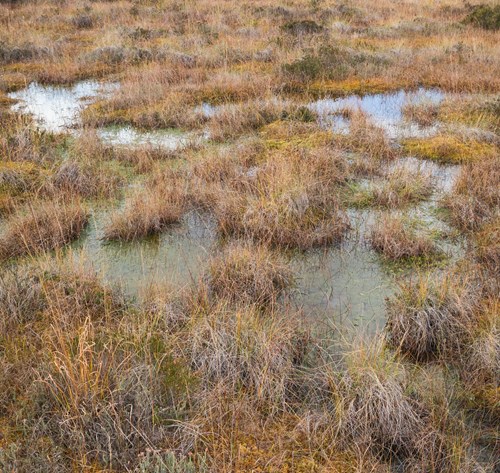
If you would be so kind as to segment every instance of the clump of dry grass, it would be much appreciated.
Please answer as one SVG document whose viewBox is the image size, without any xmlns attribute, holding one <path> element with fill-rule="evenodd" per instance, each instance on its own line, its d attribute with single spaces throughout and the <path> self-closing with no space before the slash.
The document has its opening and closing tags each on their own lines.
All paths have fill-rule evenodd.
<svg viewBox="0 0 500 473">
<path fill-rule="evenodd" d="M 322 212 L 312 208 L 297 209 L 297 203 L 307 203 L 307 198 L 305 194 L 297 195 L 288 195 L 274 201 L 266 202 L 253 201 L 247 208 L 243 216 L 243 221 L 241 227 L 237 221 L 236 225 L 239 227 L 235 233 L 245 235 L 255 240 L 286 248 L 294 248 L 305 249 L 330 245 L 341 241 L 345 234 L 349 230 L 350 225 L 344 212 L 339 209 Z M 219 214 L 219 223 L 225 233 L 230 227 L 231 223 L 225 220 L 226 216 Z"/>
<path fill-rule="evenodd" d="M 226 105 L 217 110 L 208 123 L 208 127 L 212 140 L 221 141 L 231 138 L 237 137 L 245 133 L 251 132 L 277 120 L 288 118 L 305 121 L 312 121 L 315 117 L 304 108 L 291 102 L 274 98 L 266 100 L 253 101 Z"/>
<path fill-rule="evenodd" d="M 299 321 L 290 314 L 285 317 L 278 313 L 262 314 L 254 308 L 246 307 L 232 309 L 223 301 L 207 311 L 194 310 L 188 323 L 189 336 L 185 338 L 186 344 L 184 348 L 192 366 L 201 374 L 205 386 L 215 386 L 221 383 L 232 391 L 237 391 L 242 387 L 249 393 L 253 401 L 267 405 L 272 409 L 281 409 L 289 398 L 295 376 L 304 358 L 308 345 L 308 334 L 300 326 Z"/>
<path fill-rule="evenodd" d="M 97 274 L 91 267 L 87 267 L 83 264 L 73 264 L 66 262 L 56 262 L 50 261 L 41 267 L 42 271 L 40 278 L 46 303 L 46 313 L 60 325 L 72 326 L 77 325 L 87 318 L 95 322 L 105 319 L 112 321 L 119 319 L 127 308 L 127 302 L 124 296 L 118 291 L 113 290 L 102 282 Z"/>
<path fill-rule="evenodd" d="M 279 256 L 264 246 L 247 243 L 231 244 L 220 254 L 212 260 L 209 269 L 209 282 L 211 291 L 218 297 L 240 304 L 254 304 L 260 307 L 274 306 L 282 294 L 292 283 L 293 278 L 291 272 Z"/>
<path fill-rule="evenodd" d="M 187 202 L 186 197 L 185 183 L 182 179 L 172 178 L 157 184 L 151 183 L 143 190 L 139 191 L 125 201 L 123 209 L 111 215 L 110 221 L 104 231 L 104 238 L 110 240 L 123 240 L 128 241 L 159 233 L 171 224 L 179 223 L 186 209 Z"/>
<path fill-rule="evenodd" d="M 1 322 L 7 325 L 17 325 L 35 321 L 39 318 L 43 319 L 47 317 L 61 324 L 74 325 L 79 323 L 86 318 L 95 321 L 105 317 L 112 320 L 122 315 L 127 302 L 119 292 L 113 291 L 102 283 L 97 274 L 91 268 L 50 258 L 46 261 L 39 262 L 35 266 L 23 267 L 15 266 L 5 270 L 0 279 L 0 306 Z"/>
<path fill-rule="evenodd" d="M 411 393 L 411 374 L 405 365 L 397 361 L 392 354 L 385 350 L 380 340 L 376 340 L 367 346 L 356 347 L 356 351 L 347 355 L 347 370 L 337 386 L 340 405 L 340 435 L 348 445 L 355 445 L 354 449 L 360 452 L 370 451 L 378 459 L 391 459 L 403 465 L 418 464 L 427 471 L 442 471 L 446 454 L 441 434 L 432 424 L 431 413 L 418 393 Z"/>
<path fill-rule="evenodd" d="M 498 300 L 492 299 L 484 304 L 477 327 L 473 332 L 471 341 L 466 350 L 465 359 L 461 366 L 462 376 L 478 403 L 490 409 L 493 414 L 500 414 L 500 326 L 498 314 L 500 309 Z"/>
<path fill-rule="evenodd" d="M 46 306 L 46 301 L 44 296 L 41 282 L 38 275 L 26 269 L 21 269 L 17 267 L 3 270 L 0 276 L 0 326 L 2 329 L 2 333 L 6 334 L 9 327 L 13 325 L 23 324 L 35 320 L 37 316 Z"/>
<path fill-rule="evenodd" d="M 232 189 L 217 204 L 215 211 L 220 230 L 225 234 L 233 234 L 243 236 L 264 243 L 287 248 L 307 248 L 325 245 L 340 241 L 349 228 L 349 222 L 339 203 L 338 190 L 345 182 L 347 178 L 346 164 L 344 158 L 334 149 L 325 147 L 314 149 L 305 149 L 279 150 L 250 176 L 247 174 L 243 180 L 247 182 L 247 192 Z"/>
<path fill-rule="evenodd" d="M 500 218 L 498 218 L 485 226 L 475 235 L 476 255 L 478 262 L 493 275 L 498 275 L 500 271 Z"/>
<path fill-rule="evenodd" d="M 253 169 L 255 170 L 259 161 L 261 161 L 267 150 L 263 142 L 257 138 L 251 138 L 239 142 L 233 145 L 213 150 L 209 148 L 201 155 L 201 159 L 197 159 L 193 164 L 192 173 L 195 178 L 201 180 L 202 183 L 219 184 L 235 188 L 242 184 L 246 173 Z"/>
<path fill-rule="evenodd" d="M 37 128 L 29 117 L 16 115 L 0 108 L 0 156 L 3 161 L 10 161 L 14 162 L 27 161 L 43 165 L 54 161 L 56 154 L 53 149 L 64 142 L 64 136 L 57 136 L 47 132 L 42 131 Z"/>
<path fill-rule="evenodd" d="M 192 151 L 196 151 L 197 144 L 189 144 L 179 149 L 174 150 L 148 145 L 131 148 L 117 148 L 113 149 L 113 159 L 122 163 L 133 166 L 136 173 L 146 173 L 153 172 L 157 164 L 163 162 L 179 159 L 184 159 L 186 154 Z"/>
<path fill-rule="evenodd" d="M 46 335 L 46 342 L 50 348 L 35 371 L 36 376 L 31 391 L 34 401 L 34 414 L 37 424 L 30 426 L 34 435 L 51 439 L 58 445 L 64 445 L 68 448 L 58 463 L 62 465 L 72 464 L 84 469 L 96 464 L 115 469 L 123 470 L 135 465 L 141 452 L 149 447 L 159 445 L 158 439 L 169 437 L 164 425 L 176 415 L 176 408 L 181 398 L 185 398 L 190 377 L 185 369 L 170 360 L 168 349 L 155 348 L 152 336 L 160 337 L 153 322 L 142 319 L 135 323 L 136 332 L 132 344 L 127 332 L 121 331 L 119 337 L 113 336 L 110 332 L 87 319 L 77 328 L 68 332 L 66 327 L 55 322 Z M 150 329 L 145 329 L 147 322 Z"/>
<path fill-rule="evenodd" d="M 105 145 L 95 129 L 85 128 L 74 138 L 74 140 L 70 143 L 69 150 L 73 159 L 86 163 L 94 163 L 92 164 L 100 163 L 105 160 L 112 159 L 114 155 L 114 151 L 110 146 Z"/>
<path fill-rule="evenodd" d="M 369 238 L 371 245 L 375 251 L 379 252 L 386 258 L 393 260 L 418 258 L 427 257 L 438 252 L 435 244 L 431 238 L 425 235 L 417 233 L 406 225 L 401 217 L 384 215 L 379 222 L 375 224 L 371 230 Z"/>
<path fill-rule="evenodd" d="M 443 199 L 442 203 L 449 212 L 453 224 L 464 230 L 478 230 L 482 225 L 491 221 L 497 216 L 500 205 L 500 158 L 498 157 L 478 159 L 475 163 L 468 164 L 461 169 L 459 176 L 453 187 L 452 192 Z"/>
<path fill-rule="evenodd" d="M 480 294 L 480 289 L 475 281 L 462 276 L 451 273 L 441 277 L 432 279 L 425 275 L 420 277 L 415 281 L 405 282 L 400 285 L 399 293 L 387 301 L 387 308 L 388 318 L 386 328 L 388 339 L 391 345 L 418 360 L 430 358 L 441 355 L 458 357 L 463 352 L 463 348 L 469 337 L 476 320 L 475 312 Z"/>
<path fill-rule="evenodd" d="M 42 184 L 45 172 L 42 168 L 33 163 L 26 162 L 4 161 L 0 163 L 0 192 L 7 193 L 13 197 L 36 191 Z"/>
<path fill-rule="evenodd" d="M 96 163 L 92 164 L 88 163 L 83 164 L 75 161 L 64 161 L 56 171 L 45 186 L 45 192 L 55 196 L 63 194 L 73 196 L 77 195 L 86 198 L 95 198 L 99 197 L 104 198 L 113 196 L 122 183 L 122 179 L 107 168 Z"/>
<path fill-rule="evenodd" d="M 373 199 L 376 205 L 387 207 L 398 207 L 403 205 L 416 203 L 426 199 L 431 195 L 433 188 L 430 174 L 422 171 L 412 172 L 404 167 L 397 167 L 389 173 L 387 181 L 383 186 L 375 188 L 373 192 Z"/>
<path fill-rule="evenodd" d="M 349 204 L 357 207 L 363 207 L 372 206 L 388 208 L 398 208 L 407 205 L 417 203 L 426 199 L 433 193 L 433 184 L 430 174 L 422 171 L 413 172 L 406 168 L 401 166 L 394 169 L 387 175 L 387 179 L 382 182 L 366 187 L 362 187 L 355 184 L 351 185 L 353 192 L 353 196 L 348 196 L 347 201 Z"/>
<path fill-rule="evenodd" d="M 383 161 L 393 160 L 396 156 L 396 152 L 384 130 L 373 123 L 366 114 L 360 111 L 352 111 L 350 114 L 351 121 L 350 122 L 349 134 L 338 138 L 342 144 L 352 150 L 363 154 L 362 159 L 355 161 L 354 165 L 354 170 L 361 173 L 366 172 L 370 173 L 373 166 L 376 170 Z"/>
<path fill-rule="evenodd" d="M 188 368 L 181 359 L 173 360 L 170 346 L 161 320 L 153 314 L 132 308 L 121 294 L 101 284 L 96 274 L 85 267 L 52 258 L 39 266 L 10 274 L 4 273 L 0 282 L 0 311 L 2 328 L 15 328 L 13 324 L 23 324 L 17 329 L 2 333 L 0 344 L 10 355 L 1 357 L 0 380 L 9 382 L 8 396 L 0 395 L 0 412 L 10 418 L 1 426 L 10 450 L 0 453 L 0 469 L 12 464 L 18 467 L 39 466 L 44 471 L 66 471 L 72 468 L 84 470 L 96 465 L 121 471 L 135 467 L 147 447 L 159 448 L 170 436 L 167 424 L 179 416 L 187 397 L 192 378 Z M 7 432 L 20 426 L 24 425 L 26 436 L 13 438 Z M 24 420 L 10 413 L 22 411 Z M 47 462 L 40 461 L 47 455 Z M 22 391 L 27 395 L 21 399 Z"/>
<path fill-rule="evenodd" d="M 0 259 L 6 259 L 23 255 L 34 255 L 41 252 L 53 250 L 64 246 L 78 238 L 88 221 L 88 212 L 76 201 L 65 203 L 54 201 L 44 201 L 29 205 L 27 209 L 19 209 L 16 215 L 9 219 L 6 230 L 0 239 Z"/>
<path fill-rule="evenodd" d="M 499 115 L 500 99 L 495 96 L 473 94 L 465 97 L 461 95 L 455 98 L 451 97 L 444 101 L 439 111 L 439 120 L 452 124 L 463 124 L 498 134 L 500 127 L 500 113 Z"/>
<path fill-rule="evenodd" d="M 403 116 L 407 119 L 415 122 L 419 125 L 424 126 L 431 126 L 436 123 L 439 115 L 439 105 L 430 102 L 416 103 L 409 102 L 405 104 L 402 110 Z"/>
</svg>

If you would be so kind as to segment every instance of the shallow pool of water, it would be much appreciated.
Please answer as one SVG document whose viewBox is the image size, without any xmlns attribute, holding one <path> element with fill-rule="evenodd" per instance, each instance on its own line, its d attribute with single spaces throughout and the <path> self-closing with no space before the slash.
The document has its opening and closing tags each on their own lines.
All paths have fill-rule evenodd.
<svg viewBox="0 0 500 473">
<path fill-rule="evenodd" d="M 145 145 L 173 150 L 183 147 L 196 138 L 176 129 L 168 130 L 142 131 L 130 126 L 119 126 L 117 127 L 107 127 L 99 130 L 98 135 L 104 143 L 114 146 L 123 146 L 132 147 Z"/>
<path fill-rule="evenodd" d="M 27 88 L 8 94 L 10 98 L 19 101 L 11 107 L 15 111 L 31 115 L 39 127 L 50 132 L 62 132 L 69 131 L 74 132 L 80 125 L 80 114 L 83 109 L 97 99 L 106 97 L 120 86 L 116 83 L 102 83 L 95 81 L 85 81 L 78 83 L 71 87 L 54 86 L 31 83 Z M 165 130 L 145 131 L 129 126 L 115 126 L 98 129 L 98 134 L 104 143 L 116 146 L 137 146 L 148 145 L 170 149 L 176 149 L 185 145 L 197 138 L 177 130 Z"/>
<path fill-rule="evenodd" d="M 31 83 L 27 88 L 7 94 L 9 97 L 19 101 L 11 107 L 15 111 L 32 115 L 36 123 L 45 130 L 52 132 L 62 132 L 79 124 L 80 112 L 96 98 L 109 94 L 119 86 L 115 83 L 107 84 L 94 81 L 82 81 L 71 87 L 63 87 L 43 85 L 36 83 Z"/>
<path fill-rule="evenodd" d="M 308 105 L 310 109 L 318 114 L 321 123 L 339 133 L 348 133 L 350 120 L 340 113 L 344 110 L 358 110 L 367 114 L 377 126 L 382 127 L 391 138 L 401 138 L 413 136 L 427 136 L 436 132 L 440 128 L 438 124 L 427 127 L 422 127 L 415 123 L 405 121 L 403 115 L 403 107 L 408 103 L 416 104 L 425 103 L 438 104 L 444 99 L 445 95 L 437 89 L 427 89 L 421 88 L 415 91 L 400 90 L 395 92 L 374 94 L 369 94 L 362 96 L 354 95 L 338 98 L 326 98 L 315 101 Z"/>
<path fill-rule="evenodd" d="M 321 323 L 326 322 L 337 327 L 354 325 L 372 331 L 383 326 L 385 320 L 384 299 L 394 292 L 394 278 L 382 266 L 375 253 L 371 251 L 363 240 L 363 229 L 373 218 L 372 212 L 352 212 L 351 219 L 354 229 L 349 238 L 342 246 L 327 249 L 293 253 L 288 255 L 290 265 L 296 277 L 296 284 L 292 292 L 291 301 L 309 317 Z M 164 284 L 175 292 L 196 284 L 206 271 L 209 259 L 218 245 L 216 225 L 211 216 L 188 213 L 181 224 L 172 226 L 159 236 L 134 242 L 106 242 L 103 238 L 103 229 L 109 217 L 109 210 L 96 213 L 86 233 L 72 248 L 75 260 L 82 257 L 96 269 L 107 283 L 120 287 L 128 296 L 139 297 L 153 284 Z"/>
<path fill-rule="evenodd" d="M 180 289 L 196 281 L 200 274 L 200 268 L 204 268 L 215 241 L 215 231 L 214 222 L 208 217 L 193 213 L 187 214 L 181 224 L 172 226 L 159 236 L 132 242 L 108 242 L 103 239 L 103 230 L 109 216 L 109 212 L 98 212 L 94 216 L 86 233 L 73 247 L 75 259 L 81 255 L 99 272 L 106 282 L 117 285 L 129 296 L 138 296 L 153 283 L 165 284 L 175 289 Z"/>
</svg>

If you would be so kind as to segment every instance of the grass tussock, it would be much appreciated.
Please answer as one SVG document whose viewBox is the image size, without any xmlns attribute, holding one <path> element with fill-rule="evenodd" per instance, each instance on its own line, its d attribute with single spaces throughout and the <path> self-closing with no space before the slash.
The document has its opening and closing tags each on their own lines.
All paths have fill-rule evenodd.
<svg viewBox="0 0 500 473">
<path fill-rule="evenodd" d="M 489 224 L 483 226 L 483 227 L 475 236 L 476 253 L 478 262 L 493 275 L 498 274 L 500 270 L 500 219 L 497 219 Z"/>
<path fill-rule="evenodd" d="M 241 243 L 230 246 L 212 261 L 209 268 L 210 288 L 215 296 L 240 304 L 254 304 L 260 307 L 274 306 L 287 288 L 292 285 L 293 279 L 290 271 L 278 255 L 265 247 L 246 243 Z"/>
<path fill-rule="evenodd" d="M 443 355 L 455 357 L 461 356 L 476 320 L 476 310 L 480 294 L 477 284 L 472 278 L 458 277 L 452 273 L 447 275 L 433 279 L 424 275 L 413 281 L 403 283 L 397 295 L 388 301 L 387 309 L 388 313 L 388 319 L 386 328 L 390 344 L 405 354 L 420 360 Z"/>
<path fill-rule="evenodd" d="M 53 163 L 57 155 L 55 148 L 64 143 L 64 137 L 55 135 L 41 130 L 34 126 L 33 121 L 29 117 L 16 115 L 11 112 L 0 109 L 0 154 L 2 161 L 21 162 L 30 162 L 42 165 Z"/>
<path fill-rule="evenodd" d="M 463 230 L 478 230 L 482 225 L 492 221 L 497 215 L 500 202 L 500 159 L 497 157 L 485 158 L 462 168 L 450 194 L 444 197 L 442 204 L 448 211 L 452 223 Z"/>
<path fill-rule="evenodd" d="M 405 104 L 402 110 L 403 115 L 407 120 L 412 121 L 416 123 L 421 126 L 426 127 L 431 126 L 436 123 L 439 116 L 440 105 L 435 104 L 430 102 L 416 103 L 410 102 Z"/>
<path fill-rule="evenodd" d="M 500 363 L 500 326 L 498 318 L 499 303 L 494 299 L 485 303 L 481 313 L 480 318 L 465 355 L 465 361 L 462 365 L 462 376 L 467 386 L 472 392 L 477 405 L 489 409 L 494 416 L 500 414 L 500 376 L 498 370 Z"/>
<path fill-rule="evenodd" d="M 433 191 L 433 183 L 430 174 L 420 170 L 413 172 L 404 167 L 397 167 L 387 174 L 387 178 L 383 182 L 374 184 L 368 187 L 362 187 L 355 184 L 352 185 L 352 195 L 348 196 L 348 204 L 361 208 L 372 206 L 386 208 L 399 208 L 420 202 L 429 198 Z"/>
<path fill-rule="evenodd" d="M 247 175 L 246 179 L 250 182 L 249 191 L 243 193 L 235 191 L 229 192 L 226 198 L 218 202 L 215 211 L 221 233 L 228 235 L 239 235 L 259 242 L 281 247 L 303 249 L 331 244 L 341 240 L 349 228 L 349 223 L 337 196 L 339 187 L 345 182 L 347 169 L 344 159 L 335 149 L 323 147 L 311 150 L 296 150 L 289 152 L 278 152 L 261 167 L 257 169 L 254 177 Z"/>
<path fill-rule="evenodd" d="M 437 254 L 437 249 L 432 239 L 426 235 L 417 233 L 415 230 L 406 225 L 401 217 L 393 216 L 384 216 L 373 227 L 370 234 L 370 242 L 373 249 L 389 260 L 398 260 L 405 259 L 410 260 L 427 259 L 432 255 Z"/>
<path fill-rule="evenodd" d="M 341 422 L 340 431 L 345 441 L 355 445 L 355 449 L 362 451 L 372 451 L 376 458 L 391 458 L 408 467 L 423 468 L 427 471 L 441 471 L 446 465 L 446 448 L 440 433 L 433 424 L 430 410 L 418 393 L 410 394 L 412 390 L 410 373 L 405 365 L 399 362 L 389 353 L 385 351 L 382 344 L 377 341 L 369 345 L 358 347 L 357 352 L 348 354 L 346 372 L 339 387 L 344 392 L 341 407 Z"/>
<path fill-rule="evenodd" d="M 252 397 L 255 401 L 263 403 L 273 409 L 282 408 L 289 398 L 295 375 L 300 367 L 307 349 L 308 334 L 301 329 L 299 321 L 291 317 L 282 317 L 278 314 L 264 315 L 249 307 L 233 310 L 223 301 L 206 313 L 193 313 L 188 324 L 190 332 L 188 351 L 192 366 L 200 372 L 206 386 L 213 386 L 221 383 L 233 390 L 238 390 L 242 387 L 252 393 Z"/>
<path fill-rule="evenodd" d="M 208 122 L 208 127 L 210 136 L 213 140 L 220 141 L 237 137 L 243 134 L 251 132 L 280 119 L 288 119 L 302 121 L 314 121 L 314 116 L 304 108 L 291 102 L 277 99 L 272 99 L 233 104 L 224 106 L 219 109 Z"/>
<path fill-rule="evenodd" d="M 160 192 L 157 189 L 140 192 L 126 201 L 124 209 L 119 211 L 112 215 L 109 224 L 105 227 L 104 238 L 110 240 L 122 240 L 127 241 L 145 237 L 159 233 L 172 224 L 180 222 L 184 212 L 184 199 L 182 193 L 172 188 L 170 189 L 165 189 Z"/>
<path fill-rule="evenodd" d="M 114 196 L 122 184 L 122 180 L 120 176 L 113 172 L 109 167 L 88 163 L 83 164 L 75 161 L 66 161 L 60 165 L 47 184 L 45 191 L 50 195 L 60 195 L 79 196 L 83 198 L 105 198 Z"/>
<path fill-rule="evenodd" d="M 79 202 L 62 203 L 51 201 L 28 205 L 28 209 L 19 209 L 17 213 L 11 217 L 7 223 L 7 227 L 0 240 L 0 255 L 2 260 L 24 255 L 33 255 L 65 246 L 79 237 L 88 221 L 88 213 Z"/>
<path fill-rule="evenodd" d="M 372 122 L 367 115 L 360 111 L 349 112 L 351 118 L 349 134 L 337 136 L 337 139 L 340 145 L 358 154 L 353 160 L 351 164 L 352 171 L 356 174 L 365 175 L 378 175 L 381 171 L 381 164 L 385 162 L 391 162 L 396 156 L 396 152 L 394 147 L 384 130 Z"/>
<path fill-rule="evenodd" d="M 23 325 L 35 320 L 38 314 L 44 310 L 46 306 L 46 302 L 40 280 L 37 274 L 25 269 L 13 268 L 8 270 L 4 270 L 0 278 L 0 322 L 4 335 L 13 326 Z"/>
</svg>

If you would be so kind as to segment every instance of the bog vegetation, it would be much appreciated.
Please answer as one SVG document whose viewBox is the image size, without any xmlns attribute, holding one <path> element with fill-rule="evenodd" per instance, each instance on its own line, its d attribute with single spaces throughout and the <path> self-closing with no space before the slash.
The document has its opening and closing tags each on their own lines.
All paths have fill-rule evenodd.
<svg viewBox="0 0 500 473">
<path fill-rule="evenodd" d="M 476 4 L 461 1 L 289 0 L 104 1 L 0 0 L 0 472 L 353 472 L 498 473 L 500 428 L 500 106 L 500 8 L 495 2 Z M 359 251 L 370 255 L 371 263 L 391 281 L 392 292 L 377 317 L 385 323 L 375 331 L 363 331 L 363 321 L 344 326 L 309 309 L 298 261 L 332 251 L 352 258 Z M 202 214 L 212 222 L 215 244 L 203 246 L 204 256 L 188 283 L 176 288 L 159 280 L 132 294 L 107 279 L 80 246 L 95 232 L 95 244 L 122 251 L 168 244 L 183 227 L 194 233 L 192 219 Z M 88 80 L 113 85 L 110 92 L 79 102 L 77 119 L 61 131 L 52 131 L 10 96 L 32 84 L 64 87 Z M 421 87 L 442 94 L 443 100 L 402 103 L 395 124 L 355 105 L 322 112 L 309 104 L 325 99 L 416 91 Z M 182 136 L 177 146 L 137 142 L 125 147 L 105 138 L 117 130 L 150 136 Z M 57 104 L 56 117 L 68 111 Z"/>
</svg>

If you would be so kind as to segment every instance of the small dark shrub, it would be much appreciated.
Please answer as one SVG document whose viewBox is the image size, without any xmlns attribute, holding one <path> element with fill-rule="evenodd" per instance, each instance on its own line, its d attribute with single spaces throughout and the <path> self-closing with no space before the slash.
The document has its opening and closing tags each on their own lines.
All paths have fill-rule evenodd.
<svg viewBox="0 0 500 473">
<path fill-rule="evenodd" d="M 482 28 L 487 30 L 491 30 L 495 31 L 500 29 L 500 5 L 491 6 L 482 4 L 484 5 L 476 5 L 473 9 L 466 17 L 463 21 L 466 24 L 470 24 L 474 26 Z"/>
<path fill-rule="evenodd" d="M 93 27 L 95 22 L 92 16 L 87 14 L 79 14 L 72 18 L 72 22 L 75 27 L 79 29 L 89 29 Z"/>
<path fill-rule="evenodd" d="M 294 21 L 285 23 L 282 27 L 282 30 L 290 34 L 296 35 L 309 34 L 314 34 L 322 32 L 324 29 L 324 27 L 311 20 L 300 20 L 298 21 Z"/>
<path fill-rule="evenodd" d="M 351 72 L 355 72 L 358 67 L 369 62 L 377 62 L 378 59 L 353 50 L 329 45 L 323 46 L 316 52 L 308 52 L 304 57 L 289 64 L 283 65 L 283 72 L 288 75 L 298 80 L 313 80 L 321 78 L 332 80 L 342 80 L 348 77 Z"/>
</svg>

